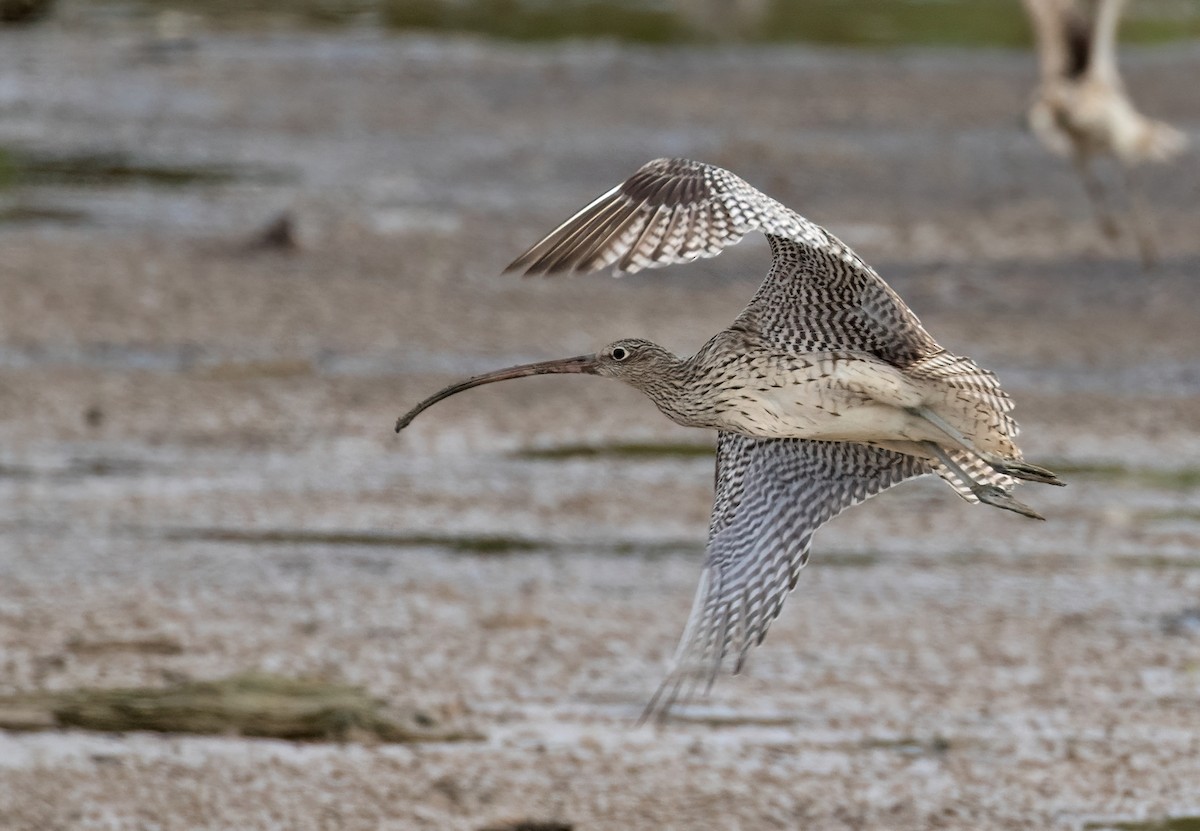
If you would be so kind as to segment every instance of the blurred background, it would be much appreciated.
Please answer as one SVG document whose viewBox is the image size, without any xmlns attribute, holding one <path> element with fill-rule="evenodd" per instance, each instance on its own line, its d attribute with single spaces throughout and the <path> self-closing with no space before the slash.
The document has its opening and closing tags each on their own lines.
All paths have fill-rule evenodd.
<svg viewBox="0 0 1200 831">
<path fill-rule="evenodd" d="M 1024 125 L 1038 73 L 1029 23 L 1018 0 L 834 0 L 117 2 L 0 0 L 0 828 L 856 828 L 1186 828 L 1200 816 L 1200 464 L 1200 377 L 1195 334 L 1200 297 L 1200 2 L 1131 0 L 1121 27 L 1120 65 L 1136 108 L 1184 131 L 1192 146 L 1174 161 L 1130 172 L 1157 240 L 1158 264 L 1144 270 L 1129 232 L 1103 237 L 1070 162 L 1045 150 Z M 938 481 L 908 483 L 846 514 L 818 533 L 811 563 L 749 670 L 663 725 L 633 724 L 668 664 L 699 574 L 711 497 L 713 436 L 673 426 L 635 391 L 593 378 L 538 378 L 456 396 L 396 437 L 395 416 L 452 379 L 516 363 L 589 352 L 620 336 L 644 336 L 689 354 L 740 312 L 768 267 L 766 244 L 753 238 L 718 258 L 626 279 L 524 280 L 499 272 L 530 243 L 653 157 L 688 156 L 724 166 L 838 235 L 878 269 L 944 345 L 996 371 L 1017 402 L 1026 457 L 1068 478 L 1068 489 L 1023 488 L 1045 524 L 963 503 Z M 1109 159 L 1097 171 L 1114 190 L 1124 175 Z"/>
<path fill-rule="evenodd" d="M 51 16 L 143 20 L 167 13 L 225 29 L 256 30 L 287 27 L 380 29 L 400 34 L 416 32 L 469 33 L 525 41 L 607 38 L 630 43 L 669 44 L 741 42 L 768 43 L 815 43 L 862 46 L 931 45 L 1023 46 L 1029 42 L 1029 32 L 1020 4 L 1001 0 L 812 0 L 578 0 L 360 0 L 258 0 L 249 3 L 218 0 L 188 3 L 165 0 L 133 0 L 129 2 L 85 2 L 81 0 L 5 0 L 3 20 L 15 24 L 34 22 Z M 1128 9 L 1122 39 L 1137 43 L 1165 43 L 1195 37 L 1200 30 L 1194 3 L 1187 0 L 1139 0 Z"/>
</svg>

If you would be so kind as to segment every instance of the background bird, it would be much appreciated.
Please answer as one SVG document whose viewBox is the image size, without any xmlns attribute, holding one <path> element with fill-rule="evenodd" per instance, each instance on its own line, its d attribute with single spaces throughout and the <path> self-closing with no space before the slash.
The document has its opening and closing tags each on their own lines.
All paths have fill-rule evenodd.
<svg viewBox="0 0 1200 831">
<path fill-rule="evenodd" d="M 624 338 L 591 355 L 512 367 L 451 385 L 417 405 L 397 421 L 397 432 L 433 403 L 478 385 L 538 374 L 581 373 L 616 378 L 644 392 L 666 416 L 683 425 L 718 429 L 717 479 L 705 570 L 673 668 L 647 710 L 665 712 L 687 681 L 713 680 L 730 653 L 737 673 L 751 647 L 761 642 L 806 561 L 813 532 L 844 509 L 911 477 L 936 472 L 963 497 L 1040 519 L 1040 515 L 1010 495 L 1017 479 L 1061 485 L 1053 473 L 1021 461 L 1011 401 L 991 372 L 942 348 L 883 279 L 838 239 L 725 170 L 684 158 L 652 161 L 619 186 L 602 195 L 515 260 L 508 269 L 547 274 L 614 268 L 618 274 L 715 255 L 751 231 L 765 232 L 773 255 L 769 273 L 745 311 L 688 359 L 648 341 Z"/>
<path fill-rule="evenodd" d="M 1188 143 L 1184 134 L 1168 124 L 1145 117 L 1134 108 L 1118 72 L 1116 56 L 1117 29 L 1125 0 L 1023 0 L 1035 33 L 1041 77 L 1028 114 L 1031 131 L 1053 152 L 1072 158 L 1103 233 L 1112 239 L 1120 234 L 1120 225 L 1110 210 L 1104 188 L 1092 165 L 1095 157 L 1106 156 L 1116 159 L 1129 214 L 1129 229 L 1135 239 L 1144 266 L 1151 267 L 1157 257 L 1148 215 L 1130 181 L 1129 167 L 1140 163 L 1168 161 L 1181 153 Z"/>
</svg>

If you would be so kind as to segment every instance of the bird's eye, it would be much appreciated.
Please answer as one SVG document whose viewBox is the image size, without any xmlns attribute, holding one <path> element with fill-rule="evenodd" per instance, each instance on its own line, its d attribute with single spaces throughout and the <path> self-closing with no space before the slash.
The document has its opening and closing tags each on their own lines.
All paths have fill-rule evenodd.
<svg viewBox="0 0 1200 831">
<path fill-rule="evenodd" d="M 616 361 L 624 361 L 629 355 L 629 351 L 622 347 L 614 347 L 611 352 L 611 357 Z"/>
</svg>

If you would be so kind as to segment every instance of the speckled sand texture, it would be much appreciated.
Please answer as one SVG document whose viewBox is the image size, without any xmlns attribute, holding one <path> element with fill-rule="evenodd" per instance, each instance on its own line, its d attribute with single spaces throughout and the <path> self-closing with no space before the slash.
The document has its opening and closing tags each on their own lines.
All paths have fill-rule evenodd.
<svg viewBox="0 0 1200 831">
<path fill-rule="evenodd" d="M 1200 168 L 1195 151 L 1175 166 L 1138 175 L 1155 205 L 1164 266 L 1142 275 L 1130 245 L 1099 242 L 1076 181 L 1019 126 L 1035 71 L 1031 55 L 996 52 L 845 52 L 797 49 L 656 51 L 612 46 L 504 46 L 340 32 L 264 35 L 199 33 L 191 50 L 147 53 L 144 33 L 117 21 L 0 34 L 0 141 L 68 151 L 111 149 L 175 163 L 236 163 L 280 174 L 276 179 L 180 189 L 38 190 L 21 199 L 85 210 L 89 223 L 0 225 L 0 693 L 213 679 L 249 670 L 337 679 L 485 736 L 485 741 L 423 745 L 301 744 L 222 737 L 0 732 L 0 829 L 479 829 L 528 819 L 588 829 L 1081 829 L 1092 823 L 1200 814 L 1200 365 L 1196 364 L 1200 276 Z M 1061 470 L 1071 487 L 1023 489 L 1046 523 L 966 504 L 935 480 L 903 486 L 840 518 L 818 535 L 811 563 L 749 670 L 663 726 L 634 724 L 675 646 L 699 571 L 713 471 L 705 456 L 525 458 L 519 451 L 560 445 L 711 440 L 668 423 L 633 391 L 592 378 L 547 378 L 491 387 L 442 403 L 398 438 L 390 430 L 398 413 L 454 377 L 515 362 L 578 354 L 622 335 L 648 336 L 686 353 L 735 316 L 767 266 L 766 245 L 755 239 L 717 260 L 627 280 L 524 281 L 498 273 L 525 245 L 650 157 L 684 154 L 725 165 L 832 230 L 881 270 L 943 344 L 996 370 L 1017 400 L 1027 458 Z M 1130 87 L 1143 108 L 1200 136 L 1200 53 L 1186 46 L 1126 55 Z M 292 210 L 301 247 L 289 253 L 245 249 L 253 230 Z"/>
</svg>

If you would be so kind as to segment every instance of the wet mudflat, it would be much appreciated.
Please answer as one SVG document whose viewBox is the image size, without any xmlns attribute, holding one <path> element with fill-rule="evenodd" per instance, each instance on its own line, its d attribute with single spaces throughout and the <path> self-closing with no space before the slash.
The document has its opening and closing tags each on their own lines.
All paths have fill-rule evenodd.
<svg viewBox="0 0 1200 831">
<path fill-rule="evenodd" d="M 202 181 L 130 176 L 114 183 L 0 180 L 0 209 L 37 208 L 0 228 L 0 694 L 51 697 L 88 689 L 174 689 L 253 673 L 355 689 L 471 741 L 404 743 L 351 734 L 332 742 L 70 729 L 0 731 L 0 826 L 7 828 L 489 828 L 526 820 L 588 828 L 1184 828 L 1200 804 L 1200 373 L 1195 362 L 1196 309 L 1200 307 L 1200 169 L 1194 153 L 1175 167 L 1137 174 L 1156 211 L 1163 266 L 1141 275 L 1131 244 L 1098 241 L 1075 180 L 1018 126 L 1034 67 L 1020 52 L 490 45 L 475 40 L 389 37 L 369 32 L 196 34 L 184 49 L 147 49 L 154 35 L 115 21 L 95 32 L 57 25 L 0 41 L 0 144 L 17 158 L 126 159 L 130 169 L 221 172 Z M 479 390 L 440 405 L 398 438 L 390 430 L 399 412 L 452 378 L 514 362 L 575 354 L 635 334 L 690 352 L 740 310 L 766 266 L 766 244 L 752 240 L 717 260 L 627 280 L 524 281 L 498 273 L 528 242 L 646 160 L 682 154 L 726 165 L 840 235 L 880 269 L 944 344 L 997 370 L 1017 400 L 1027 457 L 1063 472 L 1070 488 L 1023 490 L 1046 524 L 964 504 L 936 481 L 904 485 L 839 518 L 818 535 L 811 565 L 748 671 L 662 725 L 634 726 L 676 643 L 698 574 L 711 490 L 710 436 L 672 426 L 633 391 L 595 379 L 537 379 Z M 1198 135 L 1197 50 L 1176 46 L 1128 54 L 1129 84 L 1143 107 Z M 294 223 L 296 246 L 263 245 L 255 236 L 286 210 Z"/>
</svg>

